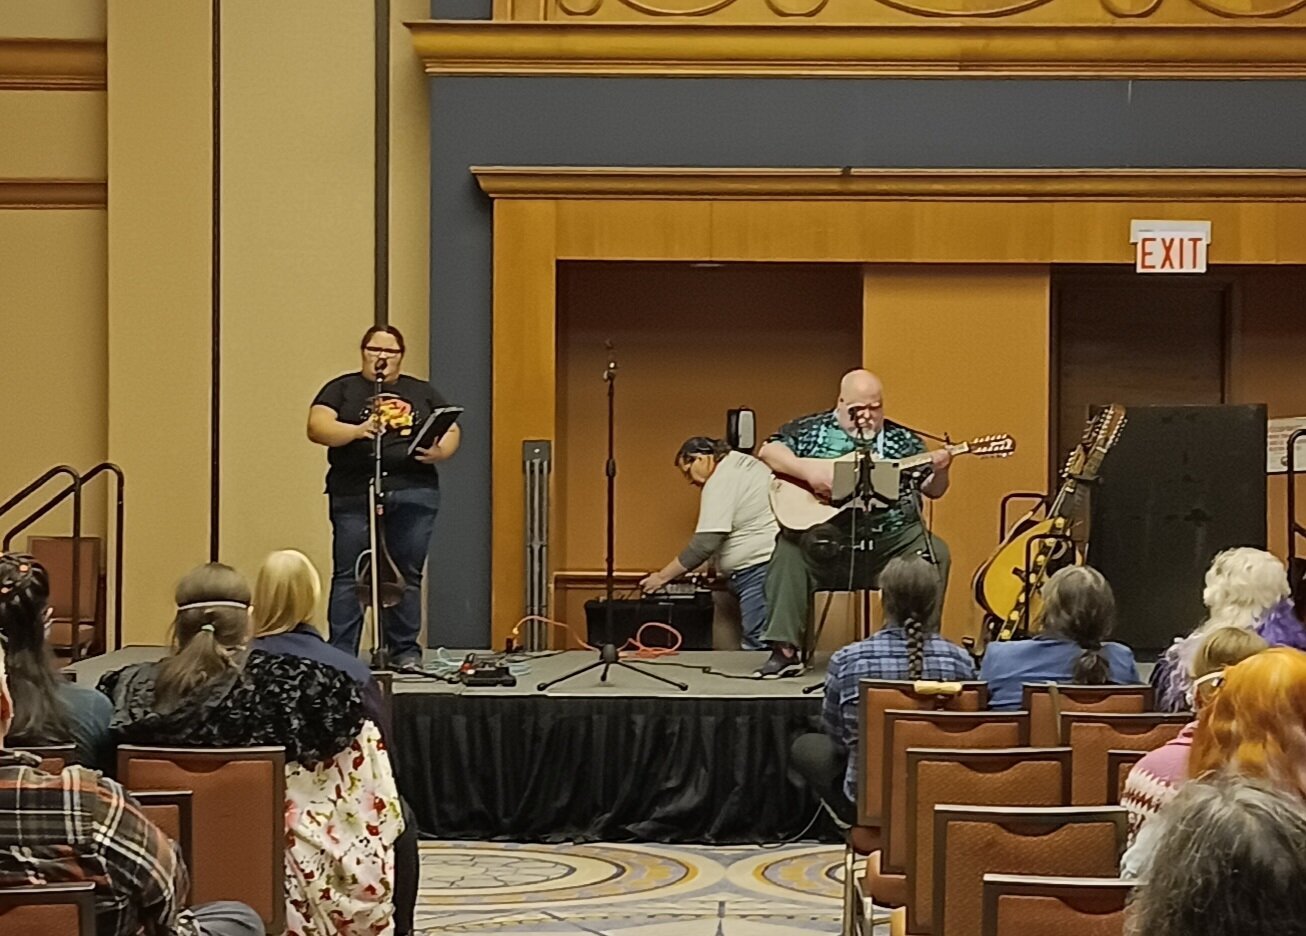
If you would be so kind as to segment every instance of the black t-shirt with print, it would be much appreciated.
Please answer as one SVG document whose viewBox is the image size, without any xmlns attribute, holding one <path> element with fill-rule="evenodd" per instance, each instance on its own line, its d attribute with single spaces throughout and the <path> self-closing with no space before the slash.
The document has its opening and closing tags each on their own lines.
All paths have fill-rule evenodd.
<svg viewBox="0 0 1306 936">
<path fill-rule="evenodd" d="M 382 457 L 383 483 L 386 489 L 395 490 L 439 486 L 436 466 L 424 464 L 406 455 L 413 436 L 433 409 L 446 404 L 444 397 L 428 383 L 402 374 L 395 383 L 384 383 L 380 406 L 385 432 L 382 438 Z M 328 448 L 329 469 L 326 481 L 326 490 L 333 495 L 365 494 L 372 472 L 373 441 L 363 438 L 342 446 Z M 313 404 L 331 408 L 342 423 L 361 424 L 371 417 L 375 385 L 356 372 L 338 377 L 327 383 L 314 398 Z"/>
</svg>

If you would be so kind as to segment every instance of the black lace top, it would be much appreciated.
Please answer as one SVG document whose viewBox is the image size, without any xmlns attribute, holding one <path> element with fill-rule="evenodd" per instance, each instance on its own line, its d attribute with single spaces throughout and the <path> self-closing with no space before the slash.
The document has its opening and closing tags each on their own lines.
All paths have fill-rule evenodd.
<svg viewBox="0 0 1306 936">
<path fill-rule="evenodd" d="M 104 675 L 97 687 L 113 701 L 114 710 L 110 730 L 116 743 L 185 747 L 284 746 L 287 760 L 310 766 L 330 759 L 349 746 L 364 724 L 359 685 L 339 670 L 308 660 L 251 650 L 242 665 L 208 682 L 176 707 L 162 714 L 153 708 L 157 663 L 138 664 Z"/>
</svg>

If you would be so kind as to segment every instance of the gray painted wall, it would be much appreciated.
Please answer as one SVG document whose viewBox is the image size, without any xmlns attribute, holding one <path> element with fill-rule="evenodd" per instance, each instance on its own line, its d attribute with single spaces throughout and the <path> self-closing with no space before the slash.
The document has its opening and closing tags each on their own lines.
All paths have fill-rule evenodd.
<svg viewBox="0 0 1306 936">
<path fill-rule="evenodd" d="M 614 165 L 971 167 L 1306 167 L 1306 81 L 969 80 L 558 78 L 432 78 L 432 371 L 436 385 L 467 408 L 463 452 L 443 472 L 444 502 L 432 557 L 433 644 L 484 647 L 489 637 L 490 514 L 491 208 L 467 171 L 471 165 Z M 446 4 L 436 0 L 436 15 L 448 15 Z"/>
</svg>

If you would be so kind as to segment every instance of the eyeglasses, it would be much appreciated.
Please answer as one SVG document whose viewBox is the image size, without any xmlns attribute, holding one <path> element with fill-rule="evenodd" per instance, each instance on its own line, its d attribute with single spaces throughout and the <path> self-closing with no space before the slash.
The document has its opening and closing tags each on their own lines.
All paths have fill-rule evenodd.
<svg viewBox="0 0 1306 936">
<path fill-rule="evenodd" d="M 374 346 L 365 346 L 364 350 L 369 353 L 380 355 L 382 354 L 399 355 L 403 354 L 403 349 L 399 348 L 382 347 Z"/>
</svg>

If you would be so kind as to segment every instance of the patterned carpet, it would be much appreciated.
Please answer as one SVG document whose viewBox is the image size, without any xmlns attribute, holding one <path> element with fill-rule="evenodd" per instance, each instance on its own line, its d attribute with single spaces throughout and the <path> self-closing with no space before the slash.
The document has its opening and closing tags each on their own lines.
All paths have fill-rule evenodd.
<svg viewBox="0 0 1306 936">
<path fill-rule="evenodd" d="M 426 842 L 422 844 L 422 883 L 417 912 L 417 929 L 425 936 L 455 933 L 510 933 L 516 936 L 580 933 L 602 936 L 766 936 L 840 932 L 841 849 L 829 846 L 787 846 L 782 848 L 627 845 L 522 845 L 495 843 Z"/>
</svg>

